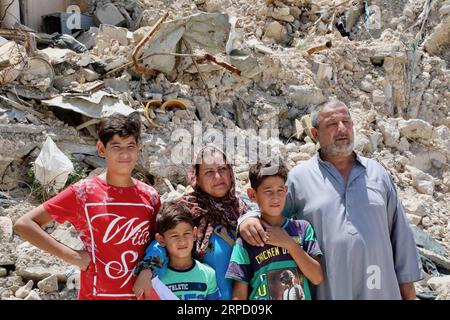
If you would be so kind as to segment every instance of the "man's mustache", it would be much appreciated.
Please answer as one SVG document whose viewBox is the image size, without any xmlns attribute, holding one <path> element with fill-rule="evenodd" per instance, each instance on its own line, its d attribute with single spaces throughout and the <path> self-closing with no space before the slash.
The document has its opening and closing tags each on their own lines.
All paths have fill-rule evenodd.
<svg viewBox="0 0 450 320">
<path fill-rule="evenodd" d="M 350 137 L 348 135 L 344 135 L 342 136 L 338 136 L 334 138 L 334 140 L 343 139 L 349 139 L 350 141 Z"/>
</svg>

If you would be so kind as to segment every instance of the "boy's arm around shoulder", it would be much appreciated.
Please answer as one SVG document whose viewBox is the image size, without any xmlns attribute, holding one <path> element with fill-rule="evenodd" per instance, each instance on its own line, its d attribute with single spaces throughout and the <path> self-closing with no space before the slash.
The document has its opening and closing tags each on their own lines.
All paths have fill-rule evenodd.
<svg viewBox="0 0 450 320">
<path fill-rule="evenodd" d="M 59 242 L 42 229 L 42 226 L 52 221 L 53 219 L 51 215 L 45 210 L 43 205 L 41 205 L 28 212 L 16 221 L 14 225 L 14 232 L 22 238 L 39 248 L 54 255 L 71 264 L 78 266 L 82 270 L 86 270 L 90 262 L 90 256 L 85 250 L 75 250 Z"/>
</svg>

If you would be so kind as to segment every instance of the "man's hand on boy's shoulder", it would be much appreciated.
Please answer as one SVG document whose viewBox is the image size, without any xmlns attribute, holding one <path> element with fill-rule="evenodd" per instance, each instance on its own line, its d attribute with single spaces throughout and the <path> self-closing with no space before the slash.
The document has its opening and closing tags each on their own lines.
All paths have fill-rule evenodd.
<svg viewBox="0 0 450 320">
<path fill-rule="evenodd" d="M 91 261 L 91 258 L 88 252 L 84 250 L 73 250 L 73 253 L 65 260 L 70 264 L 78 266 L 82 271 L 86 271 Z"/>
<path fill-rule="evenodd" d="M 267 234 L 262 225 L 261 220 L 257 217 L 248 217 L 247 219 L 243 220 L 239 227 L 239 235 L 248 243 L 253 246 L 260 246 L 260 247 L 264 246 L 267 239 Z"/>
<path fill-rule="evenodd" d="M 152 290 L 152 273 L 151 269 L 143 269 L 139 274 L 133 286 L 133 291 L 136 297 L 138 298 L 144 295 L 144 299 L 150 299 Z"/>
</svg>

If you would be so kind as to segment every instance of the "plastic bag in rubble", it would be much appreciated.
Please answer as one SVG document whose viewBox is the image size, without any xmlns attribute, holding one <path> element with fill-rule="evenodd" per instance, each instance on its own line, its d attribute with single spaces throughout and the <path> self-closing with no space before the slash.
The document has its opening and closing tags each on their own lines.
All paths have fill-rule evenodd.
<svg viewBox="0 0 450 320">
<path fill-rule="evenodd" d="M 39 181 L 41 185 L 58 191 L 64 187 L 69 175 L 73 170 L 73 164 L 65 154 L 61 151 L 58 148 L 51 138 L 49 136 L 44 143 L 41 151 L 34 164 L 34 170 L 35 178 Z"/>
</svg>

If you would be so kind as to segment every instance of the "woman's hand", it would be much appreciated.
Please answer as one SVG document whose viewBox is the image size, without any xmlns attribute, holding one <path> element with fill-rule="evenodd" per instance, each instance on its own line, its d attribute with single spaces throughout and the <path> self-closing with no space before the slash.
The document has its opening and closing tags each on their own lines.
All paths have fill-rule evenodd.
<svg viewBox="0 0 450 320">
<path fill-rule="evenodd" d="M 153 290 L 152 285 L 152 271 L 149 269 L 143 269 L 139 274 L 133 286 L 133 291 L 136 296 L 138 299 L 143 295 L 144 295 L 144 299 L 148 300 L 150 299 L 152 290 Z"/>
<path fill-rule="evenodd" d="M 263 227 L 259 218 L 255 217 L 249 217 L 240 224 L 239 229 L 240 236 L 248 243 L 253 246 L 264 246 L 267 240 L 267 234 Z"/>
</svg>

